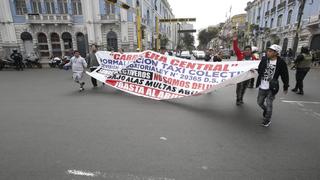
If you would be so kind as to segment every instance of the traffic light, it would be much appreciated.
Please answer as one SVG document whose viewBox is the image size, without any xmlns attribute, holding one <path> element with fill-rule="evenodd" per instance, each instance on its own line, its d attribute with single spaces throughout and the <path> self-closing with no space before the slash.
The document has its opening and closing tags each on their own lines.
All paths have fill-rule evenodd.
<svg viewBox="0 0 320 180">
<path fill-rule="evenodd" d="M 117 0 L 106 0 L 110 3 L 116 4 L 117 2 Z"/>
<path fill-rule="evenodd" d="M 125 9 L 129 9 L 131 7 L 127 4 L 123 3 L 122 2 L 121 7 Z"/>
</svg>

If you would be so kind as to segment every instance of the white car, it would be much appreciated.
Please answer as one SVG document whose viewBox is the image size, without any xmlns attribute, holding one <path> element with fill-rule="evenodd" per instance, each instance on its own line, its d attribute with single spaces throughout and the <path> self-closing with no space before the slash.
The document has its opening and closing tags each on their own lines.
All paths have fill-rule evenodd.
<svg viewBox="0 0 320 180">
<path fill-rule="evenodd" d="M 205 52 L 203 51 L 197 51 L 196 55 L 195 53 L 195 58 L 198 59 L 204 59 L 205 57 Z"/>
<path fill-rule="evenodd" d="M 180 58 L 191 59 L 191 55 L 189 51 L 182 51 L 180 57 Z"/>
</svg>

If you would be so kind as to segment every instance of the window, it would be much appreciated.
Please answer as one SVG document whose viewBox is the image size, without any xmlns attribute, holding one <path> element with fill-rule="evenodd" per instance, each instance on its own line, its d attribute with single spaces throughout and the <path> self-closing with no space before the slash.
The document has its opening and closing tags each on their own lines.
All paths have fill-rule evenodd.
<svg viewBox="0 0 320 180">
<path fill-rule="evenodd" d="M 107 1 L 105 1 L 105 5 L 106 13 L 107 15 L 114 14 L 115 14 L 115 5 Z"/>
<path fill-rule="evenodd" d="M 72 0 L 73 14 L 76 15 L 82 15 L 82 5 L 80 0 Z"/>
<path fill-rule="evenodd" d="M 281 27 L 282 25 L 282 19 L 283 15 L 279 15 L 277 21 L 277 27 Z"/>
<path fill-rule="evenodd" d="M 55 14 L 55 5 L 53 0 L 46 0 L 45 2 L 46 6 L 47 14 Z"/>
<path fill-rule="evenodd" d="M 39 0 L 32 0 L 32 12 L 35 13 L 41 14 L 42 12 L 41 5 L 41 1 Z"/>
<path fill-rule="evenodd" d="M 294 11 L 290 10 L 288 13 L 287 22 L 287 24 L 290 24 L 291 23 L 292 13 Z"/>
<path fill-rule="evenodd" d="M 16 11 L 16 15 L 23 15 L 27 13 L 27 10 L 25 0 L 16 0 L 15 3 Z"/>
<path fill-rule="evenodd" d="M 68 14 L 68 7 L 67 0 L 58 0 L 58 5 L 60 14 Z"/>
<path fill-rule="evenodd" d="M 273 23 L 274 19 L 272 17 L 270 24 L 270 28 L 274 27 L 273 26 Z"/>
<path fill-rule="evenodd" d="M 270 1 L 268 1 L 267 6 L 267 10 L 269 10 L 270 6 Z"/>
<path fill-rule="evenodd" d="M 265 26 L 263 27 L 267 27 L 268 23 L 268 21 L 265 21 Z"/>
<path fill-rule="evenodd" d="M 273 5 L 273 7 L 276 7 L 276 0 L 274 0 Z"/>
</svg>

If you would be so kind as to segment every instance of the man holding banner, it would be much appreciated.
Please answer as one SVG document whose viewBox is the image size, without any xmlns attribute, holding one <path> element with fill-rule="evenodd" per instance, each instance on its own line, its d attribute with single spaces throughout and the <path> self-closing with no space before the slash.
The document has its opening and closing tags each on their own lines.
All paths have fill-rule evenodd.
<svg viewBox="0 0 320 180">
<path fill-rule="evenodd" d="M 252 51 L 251 46 L 245 46 L 244 50 L 242 53 L 238 46 L 238 34 L 236 33 L 234 33 L 233 40 L 233 48 L 237 57 L 237 60 L 240 61 L 246 60 L 244 61 L 253 60 L 257 60 L 257 59 L 252 53 Z M 236 101 L 236 105 L 240 105 L 243 104 L 243 97 L 248 85 L 250 81 L 251 80 L 247 80 L 237 84 L 236 93 L 236 97 L 237 97 Z"/>
</svg>

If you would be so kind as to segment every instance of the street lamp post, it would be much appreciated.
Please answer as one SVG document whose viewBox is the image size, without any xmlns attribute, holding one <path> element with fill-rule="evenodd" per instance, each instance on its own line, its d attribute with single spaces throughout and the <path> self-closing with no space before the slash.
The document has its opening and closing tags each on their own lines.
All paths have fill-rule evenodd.
<svg viewBox="0 0 320 180">
<path fill-rule="evenodd" d="M 301 3 L 299 8 L 298 17 L 298 22 L 295 36 L 294 40 L 293 49 L 294 56 L 296 55 L 298 46 L 299 38 L 299 34 L 301 27 L 301 22 L 303 14 L 303 11 L 305 6 L 306 0 L 300 0 Z"/>
</svg>

